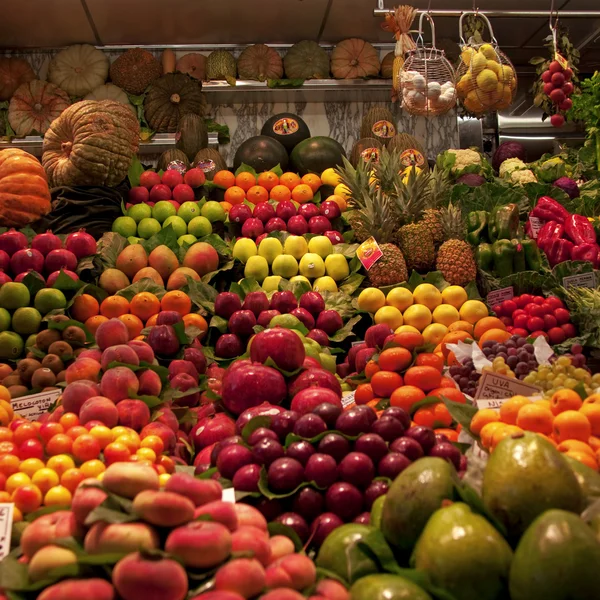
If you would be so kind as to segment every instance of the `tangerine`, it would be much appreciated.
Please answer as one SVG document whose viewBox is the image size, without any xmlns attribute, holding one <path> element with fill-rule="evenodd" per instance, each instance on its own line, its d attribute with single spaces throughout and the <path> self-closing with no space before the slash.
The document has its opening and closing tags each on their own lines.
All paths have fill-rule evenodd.
<svg viewBox="0 0 600 600">
<path fill-rule="evenodd" d="M 291 172 L 287 172 L 280 175 L 279 181 L 280 185 L 286 186 L 291 192 L 296 186 L 301 185 L 301 178 L 295 173 Z"/>
<path fill-rule="evenodd" d="M 291 200 L 292 195 L 290 189 L 284 185 L 279 184 L 275 186 L 270 190 L 269 198 L 279 202 Z"/>
<path fill-rule="evenodd" d="M 322 182 L 319 176 L 313 173 L 306 173 L 301 179 L 302 183 L 308 185 L 311 189 L 313 193 L 316 193 L 321 186 Z"/>
<path fill-rule="evenodd" d="M 483 334 L 489 330 L 494 329 L 506 330 L 506 326 L 498 317 L 489 316 L 478 320 L 474 326 L 473 332 L 475 339 L 479 339 Z"/>
<path fill-rule="evenodd" d="M 261 202 L 266 202 L 269 198 L 269 190 L 261 185 L 256 185 L 258 186 L 253 186 L 247 191 L 246 196 L 247 200 L 253 204 L 257 204 Z"/>
<path fill-rule="evenodd" d="M 550 410 L 534 403 L 524 404 L 518 411 L 517 416 L 516 425 L 525 430 L 548 435 L 552 433 L 553 429 L 553 422 L 554 418 Z"/>
<path fill-rule="evenodd" d="M 405 348 L 410 351 L 412 351 L 416 348 L 423 345 L 425 342 L 422 334 L 418 332 L 408 331 L 404 331 L 399 333 L 395 333 L 393 336 L 392 342 L 401 346 Z"/>
<path fill-rule="evenodd" d="M 443 337 L 441 344 L 441 350 L 444 356 L 444 357 L 448 357 L 450 351 L 447 347 L 447 344 L 455 344 L 459 341 L 464 341 L 468 339 L 472 339 L 471 335 L 465 331 L 457 331 L 449 332 Z"/>
<path fill-rule="evenodd" d="M 439 387 L 441 380 L 441 373 L 433 367 L 429 366 L 416 366 L 408 369 L 405 374 L 405 383 L 408 385 L 413 385 L 425 391 L 429 391 Z"/>
<path fill-rule="evenodd" d="M 241 187 L 237 186 L 233 186 L 228 188 L 225 192 L 224 197 L 224 201 L 229 203 L 231 206 L 243 203 L 246 197 L 246 192 Z"/>
<path fill-rule="evenodd" d="M 504 424 L 502 428 L 496 431 L 492 435 L 492 437 L 490 449 L 493 450 L 497 446 L 499 442 L 508 437 L 515 435 L 523 434 L 523 430 L 515 425 L 510 425 Z"/>
<path fill-rule="evenodd" d="M 354 402 L 358 405 L 366 404 L 375 398 L 372 387 L 370 383 L 364 383 L 359 385 L 358 385 L 354 393 Z"/>
<path fill-rule="evenodd" d="M 99 326 L 103 323 L 109 320 L 107 317 L 100 315 L 96 315 L 87 319 L 84 323 L 87 330 L 93 335 L 94 335 Z"/>
<path fill-rule="evenodd" d="M 258 185 L 264 187 L 268 192 L 274 187 L 279 184 L 279 178 L 277 174 L 271 171 L 266 171 L 258 174 Z"/>
<path fill-rule="evenodd" d="M 458 389 L 454 380 L 449 377 L 444 377 L 441 378 L 441 380 L 440 384 L 438 388 L 438 389 L 443 388 L 451 388 Z"/>
<path fill-rule="evenodd" d="M 380 371 L 381 370 L 377 363 L 375 361 L 371 360 L 366 364 L 365 371 L 364 370 L 365 376 L 369 381 L 372 379 L 373 375 Z"/>
<path fill-rule="evenodd" d="M 105 298 L 100 305 L 100 314 L 110 319 L 113 318 L 117 318 L 122 315 L 129 313 L 129 303 L 125 297 L 121 296 L 110 296 Z"/>
<path fill-rule="evenodd" d="M 578 440 L 583 442 L 587 442 L 591 435 L 591 425 L 587 417 L 580 412 L 573 410 L 567 410 L 555 416 L 553 426 L 553 432 L 556 438 L 559 443 L 568 440 Z"/>
<path fill-rule="evenodd" d="M 160 301 L 160 306 L 162 311 L 173 311 L 179 313 L 182 317 L 191 312 L 192 302 L 188 295 L 184 292 L 180 290 L 173 290 L 167 292 Z"/>
<path fill-rule="evenodd" d="M 414 423 L 417 425 L 432 428 L 434 427 L 435 420 L 435 405 L 427 405 L 429 406 L 424 406 L 417 409 L 412 418 Z"/>
<path fill-rule="evenodd" d="M 148 319 L 147 320 L 145 324 L 146 327 L 151 327 L 156 325 L 157 323 L 158 317 L 158 313 L 153 315 Z"/>
<path fill-rule="evenodd" d="M 592 403 L 588 404 L 585 403 L 580 407 L 579 412 L 585 415 L 588 419 L 591 425 L 592 431 L 592 435 L 596 436 L 600 436 L 600 404 L 596 404 Z"/>
<path fill-rule="evenodd" d="M 242 172 L 237 174 L 235 178 L 235 185 L 240 188 L 245 192 L 249 190 L 252 187 L 256 185 L 256 178 L 253 173 L 247 172 Z"/>
<path fill-rule="evenodd" d="M 434 431 L 435 434 L 445 435 L 450 442 L 458 442 L 459 433 L 455 430 L 451 428 L 436 428 Z"/>
<path fill-rule="evenodd" d="M 193 327 L 198 328 L 201 332 L 197 335 L 201 339 L 206 333 L 208 329 L 208 323 L 202 315 L 195 313 L 190 313 L 183 316 L 183 320 L 185 327 Z"/>
<path fill-rule="evenodd" d="M 311 201 L 314 197 L 313 191 L 309 185 L 305 184 L 300 184 L 293 188 L 292 193 L 292 199 L 300 204 L 306 203 Z"/>
<path fill-rule="evenodd" d="M 487 408 L 485 409 L 478 410 L 472 418 L 469 427 L 472 433 L 479 435 L 481 434 L 483 427 L 491 423 L 500 422 L 500 417 L 498 411 L 494 409 Z"/>
<path fill-rule="evenodd" d="M 119 320 L 125 324 L 128 330 L 129 334 L 129 339 L 132 340 L 136 337 L 140 335 L 142 330 L 144 329 L 144 324 L 139 317 L 131 314 L 125 314 L 118 317 Z"/>
<path fill-rule="evenodd" d="M 550 410 L 554 416 L 566 411 L 578 411 L 581 407 L 583 403 L 581 398 L 578 393 L 571 389 L 563 388 L 554 393 L 550 401 Z"/>
<path fill-rule="evenodd" d="M 229 213 L 230 209 L 232 208 L 232 204 L 230 202 L 224 201 L 220 201 L 219 204 L 225 213 Z"/>
<path fill-rule="evenodd" d="M 225 189 L 229 188 L 235 185 L 236 180 L 235 175 L 231 172 L 227 170 L 223 170 L 216 172 L 213 178 L 213 183 Z"/>
<path fill-rule="evenodd" d="M 83 323 L 88 319 L 99 314 L 99 310 L 100 306 L 96 298 L 95 298 L 89 294 L 82 294 L 75 297 L 72 305 L 70 309 L 70 313 L 73 318 Z"/>
<path fill-rule="evenodd" d="M 507 331 L 503 329 L 496 328 L 492 328 L 484 332 L 479 339 L 479 343 L 482 344 L 490 340 L 498 342 L 502 342 L 506 341 L 510 338 L 512 334 Z"/>
<path fill-rule="evenodd" d="M 409 367 L 412 362 L 412 353 L 404 347 L 393 347 L 383 350 L 379 356 L 378 364 L 381 369 L 385 371 L 395 371 L 399 372 L 404 370 Z"/>
<path fill-rule="evenodd" d="M 341 212 L 343 212 L 347 210 L 347 202 L 345 198 L 343 196 L 334 194 L 326 198 L 326 201 L 334 201 L 339 207 Z"/>
<path fill-rule="evenodd" d="M 468 333 L 472 336 L 474 333 L 474 328 L 472 324 L 464 320 L 460 320 L 453 323 L 448 326 L 448 331 L 451 332 L 460 331 L 464 331 Z"/>
<path fill-rule="evenodd" d="M 433 353 L 423 353 L 416 356 L 415 366 L 430 366 L 437 369 L 441 373 L 444 367 L 444 361 L 443 357 L 437 354 Z"/>
<path fill-rule="evenodd" d="M 598 472 L 598 462 L 596 458 L 591 456 L 585 452 L 581 452 L 573 450 L 568 451 L 564 454 L 582 463 L 594 470 Z"/>
<path fill-rule="evenodd" d="M 587 443 L 577 440 L 566 440 L 557 445 L 557 449 L 561 452 L 566 453 L 570 451 L 586 452 L 591 456 L 595 458 L 595 452 L 593 448 Z"/>
<path fill-rule="evenodd" d="M 426 397 L 425 393 L 418 387 L 411 385 L 403 385 L 395 390 L 390 397 L 390 405 L 392 406 L 401 408 L 410 413 L 413 405 Z"/>
<path fill-rule="evenodd" d="M 389 398 L 395 390 L 403 385 L 403 380 L 401 375 L 395 372 L 380 370 L 371 377 L 371 384 L 373 392 L 377 397 L 385 398 Z"/>
<path fill-rule="evenodd" d="M 130 303 L 130 312 L 144 321 L 147 321 L 151 316 L 160 312 L 161 304 L 157 296 L 149 292 L 140 292 L 133 297 Z"/>
<path fill-rule="evenodd" d="M 507 424 L 515 425 L 517 421 L 517 417 L 520 409 L 523 405 L 531 404 L 531 399 L 518 395 L 509 399 L 502 404 L 499 412 L 501 421 Z"/>
<path fill-rule="evenodd" d="M 465 396 L 460 390 L 455 387 L 439 387 L 427 393 L 429 396 L 444 397 L 449 400 L 458 403 L 462 404 L 466 404 L 467 401 Z"/>
</svg>

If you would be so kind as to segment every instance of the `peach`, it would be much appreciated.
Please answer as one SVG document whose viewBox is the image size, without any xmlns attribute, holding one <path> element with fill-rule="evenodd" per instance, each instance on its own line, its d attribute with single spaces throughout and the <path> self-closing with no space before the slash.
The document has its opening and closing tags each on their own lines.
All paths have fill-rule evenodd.
<svg viewBox="0 0 600 600">
<path fill-rule="evenodd" d="M 182 266 L 191 268 L 202 277 L 208 273 L 217 270 L 219 263 L 219 257 L 217 251 L 209 244 L 205 242 L 198 242 L 189 248 L 185 255 Z"/>
<path fill-rule="evenodd" d="M 79 357 L 72 364 L 67 367 L 65 374 L 65 380 L 67 384 L 70 384 L 77 381 L 85 380 L 94 382 L 98 382 L 101 365 L 98 361 L 90 358 L 83 358 Z"/>
<path fill-rule="evenodd" d="M 118 319 L 114 318 L 100 324 L 95 334 L 95 338 L 100 350 L 104 350 L 109 347 L 114 345 L 125 344 L 129 341 L 129 332 L 125 324 Z"/>
<path fill-rule="evenodd" d="M 272 566 L 280 567 L 284 569 L 292 581 L 292 587 L 297 590 L 302 590 L 315 584 L 316 578 L 316 568 L 314 562 L 304 555 L 298 554 L 292 554 L 282 558 L 275 562 Z"/>
<path fill-rule="evenodd" d="M 87 349 L 81 348 L 77 350 L 83 350 L 76 357 L 81 359 L 85 358 L 90 358 L 99 362 L 101 361 L 102 352 L 97 349 Z"/>
<path fill-rule="evenodd" d="M 217 572 L 215 578 L 215 590 L 226 590 L 236 592 L 248 599 L 259 594 L 264 589 L 266 581 L 265 571 L 260 562 L 255 559 L 248 559 L 243 558 L 231 560 L 221 567 Z"/>
<path fill-rule="evenodd" d="M 233 505 L 237 515 L 238 522 L 238 526 L 242 526 L 247 525 L 256 527 L 264 531 L 267 531 L 267 522 L 264 516 L 255 508 L 247 504 L 241 503 L 237 503 Z"/>
<path fill-rule="evenodd" d="M 61 538 L 74 536 L 78 535 L 78 526 L 73 512 L 69 511 L 58 511 L 39 517 L 26 527 L 22 534 L 20 542 L 24 555 L 31 558 L 38 550 Z"/>
<path fill-rule="evenodd" d="M 157 271 L 164 281 L 167 281 L 169 277 L 179 266 L 179 262 L 176 255 L 171 249 L 164 245 L 160 245 L 153 249 L 148 258 L 148 264 Z"/>
<path fill-rule="evenodd" d="M 222 487 L 217 481 L 211 480 L 200 480 L 189 474 L 181 472 L 175 472 L 169 479 L 165 487 L 166 491 L 177 493 L 188 498 L 198 507 L 221 499 L 222 495 Z"/>
<path fill-rule="evenodd" d="M 271 565 L 265 569 L 266 585 L 267 589 L 284 588 L 292 588 L 292 579 L 281 566 Z"/>
<path fill-rule="evenodd" d="M 83 597 L 86 600 L 114 600 L 115 594 L 113 586 L 105 580 L 98 578 L 90 579 L 68 579 L 55 584 L 43 590 L 37 598 L 37 600 L 81 600 Z"/>
<path fill-rule="evenodd" d="M 30 581 L 38 581 L 45 578 L 50 570 L 68 565 L 77 563 L 77 557 L 74 552 L 65 548 L 54 545 L 49 545 L 43 547 L 35 553 L 29 562 L 28 567 L 28 573 Z"/>
<path fill-rule="evenodd" d="M 146 490 L 137 494 L 134 499 L 133 504 L 133 510 L 144 520 L 154 525 L 164 527 L 174 527 L 182 525 L 190 521 L 194 518 L 194 504 L 190 499 L 175 493 L 163 491 Z"/>
<path fill-rule="evenodd" d="M 155 549 L 160 548 L 160 541 L 157 532 L 151 527 L 143 523 L 120 523 L 110 524 L 103 522 L 96 522 L 92 526 L 85 537 L 84 544 L 85 551 L 89 554 L 118 553 L 128 553 L 140 550 Z"/>
<path fill-rule="evenodd" d="M 110 492 L 129 498 L 135 498 L 136 495 L 144 491 L 154 491 L 159 489 L 159 478 L 157 473 L 151 466 L 139 463 L 121 462 L 117 462 L 110 465 L 104 473 L 102 481 L 104 488 Z"/>
<path fill-rule="evenodd" d="M 181 561 L 187 567 L 206 569 L 212 568 L 226 560 L 230 555 L 232 548 L 232 536 L 227 528 L 219 523 L 203 521 L 195 521 L 174 529 L 167 538 L 165 545 L 165 550 Z"/>
<path fill-rule="evenodd" d="M 270 537 L 269 542 L 271 550 L 271 562 L 274 562 L 279 559 L 295 552 L 295 546 L 291 539 L 283 535 L 277 535 Z"/>
<path fill-rule="evenodd" d="M 97 396 L 100 394 L 99 386 L 94 382 L 82 380 L 83 381 L 76 381 L 66 386 L 62 394 L 62 398 L 61 402 L 63 407 L 66 412 L 71 412 L 79 415 L 81 407 L 85 401 L 92 397 Z"/>
<path fill-rule="evenodd" d="M 119 291 L 129 286 L 130 285 L 130 281 L 126 275 L 120 270 L 114 268 L 110 268 L 103 271 L 99 279 L 99 286 L 110 295 L 114 295 Z"/>
<path fill-rule="evenodd" d="M 187 278 L 188 277 L 195 281 L 200 281 L 200 276 L 194 270 L 187 267 L 179 267 L 169 276 L 166 287 L 168 291 L 180 289 L 189 284 Z"/>
<path fill-rule="evenodd" d="M 102 377 L 100 384 L 101 393 L 112 401 L 116 403 L 127 398 L 131 398 L 137 394 L 139 387 L 139 382 L 137 377 L 133 371 L 126 367 L 115 367 L 105 372 Z"/>
<path fill-rule="evenodd" d="M 102 422 L 107 427 L 111 428 L 116 426 L 118 422 L 118 411 L 113 401 L 108 398 L 101 396 L 95 396 L 86 400 L 81 407 L 79 414 L 80 423 L 84 426 L 87 422 L 97 420 Z"/>
<path fill-rule="evenodd" d="M 304 596 L 296 591 L 286 588 L 275 588 L 277 589 L 272 589 L 264 595 L 261 595 L 259 600 L 306 600 Z"/>
<path fill-rule="evenodd" d="M 241 526 L 232 535 L 232 552 L 238 552 L 251 551 L 256 559 L 260 561 L 263 566 L 267 566 L 271 558 L 271 552 L 268 535 L 265 531 L 252 526 Z"/>
<path fill-rule="evenodd" d="M 154 417 L 154 422 L 162 423 L 171 429 L 175 434 L 179 430 L 179 426 L 177 418 L 171 409 L 166 406 L 161 406 L 158 410 Z"/>
<path fill-rule="evenodd" d="M 121 600 L 184 600 L 188 591 L 188 581 L 186 571 L 177 561 L 161 558 L 144 558 L 138 552 L 125 556 L 116 565 L 112 574 L 112 580 Z"/>
<path fill-rule="evenodd" d="M 98 483 L 96 479 L 90 478 L 81 482 L 80 486 L 76 489 L 72 499 L 71 509 L 75 516 L 77 523 L 83 525 L 89 514 L 107 499 L 107 494 L 99 487 L 82 487 L 82 484 Z"/>
<path fill-rule="evenodd" d="M 140 270 L 148 266 L 148 258 L 145 250 L 141 244 L 133 244 L 124 248 L 118 256 L 116 262 L 116 268 L 123 272 L 129 279 L 133 278 Z"/>
<path fill-rule="evenodd" d="M 120 401 L 117 405 L 117 409 L 119 416 L 119 424 L 123 426 L 129 427 L 137 432 L 141 431 L 150 421 L 150 411 L 148 407 L 143 401 L 135 399 L 128 399 Z"/>
<path fill-rule="evenodd" d="M 323 579 L 318 582 L 315 590 L 319 595 L 323 596 L 329 600 L 350 600 L 350 594 L 346 588 L 342 584 L 335 580 L 331 579 Z"/>
<path fill-rule="evenodd" d="M 151 364 L 154 360 L 154 353 L 151 346 L 145 342 L 140 340 L 131 340 L 126 344 L 130 347 L 135 351 L 139 358 L 140 363 L 141 361 Z"/>
<path fill-rule="evenodd" d="M 217 500 L 198 507 L 194 513 L 194 519 L 196 519 L 202 515 L 209 515 L 213 521 L 220 523 L 227 527 L 231 531 L 235 531 L 238 526 L 238 520 L 236 512 L 234 508 L 234 504 L 220 500 Z"/>
<path fill-rule="evenodd" d="M 162 389 L 162 383 L 159 375 L 154 371 L 149 369 L 138 374 L 139 387 L 138 394 L 145 395 L 158 396 Z"/>
<path fill-rule="evenodd" d="M 102 353 L 101 362 L 102 368 L 105 372 L 109 369 L 109 365 L 113 362 L 118 362 L 136 366 L 139 365 L 140 359 L 134 349 L 127 345 L 116 345 L 108 348 Z"/>
<path fill-rule="evenodd" d="M 187 360 L 172 360 L 169 364 L 168 368 L 169 374 L 169 379 L 171 380 L 177 375 L 182 373 L 186 373 L 190 375 L 197 383 L 199 378 L 199 374 L 196 368 L 192 362 Z"/>
<path fill-rule="evenodd" d="M 165 451 L 170 451 L 174 449 L 176 442 L 176 436 L 172 429 L 160 422 L 155 422 L 150 423 L 141 430 L 140 435 L 141 439 L 142 439 L 150 435 L 157 435 L 163 442 Z"/>
<path fill-rule="evenodd" d="M 164 282 L 161 276 L 156 269 L 150 267 L 146 267 L 142 269 L 134 276 L 133 281 L 135 283 L 141 279 L 148 278 L 158 285 L 164 286 Z"/>
</svg>

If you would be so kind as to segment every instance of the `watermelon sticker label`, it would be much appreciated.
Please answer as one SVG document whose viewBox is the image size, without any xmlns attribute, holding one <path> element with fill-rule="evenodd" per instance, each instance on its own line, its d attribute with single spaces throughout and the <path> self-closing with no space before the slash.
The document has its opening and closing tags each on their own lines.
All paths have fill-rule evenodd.
<svg viewBox="0 0 600 600">
<path fill-rule="evenodd" d="M 380 248 L 374 237 L 370 237 L 361 244 L 357 249 L 356 254 L 364 268 L 368 271 L 383 255 L 383 253 Z"/>
<path fill-rule="evenodd" d="M 375 136 L 383 138 L 391 138 L 395 136 L 396 132 L 395 126 L 390 122 L 386 120 L 380 120 L 375 123 L 372 127 L 372 131 Z"/>
<path fill-rule="evenodd" d="M 208 160 L 199 161 L 196 165 L 196 169 L 197 168 L 201 169 L 204 173 L 210 172 L 216 170 L 216 165 L 214 161 L 210 159 L 206 159 Z"/>
<path fill-rule="evenodd" d="M 273 126 L 273 132 L 278 135 L 289 135 L 293 134 L 297 132 L 299 128 L 299 124 L 295 119 L 289 118 L 282 118 L 275 122 Z"/>
<path fill-rule="evenodd" d="M 415 149 L 407 149 L 401 153 L 400 158 L 400 163 L 406 167 L 415 166 L 419 167 L 423 167 L 425 163 L 425 158 L 422 153 Z"/>
<path fill-rule="evenodd" d="M 361 158 L 366 162 L 370 162 L 375 164 L 379 162 L 380 154 L 379 149 L 373 147 L 367 148 L 361 152 Z"/>
</svg>

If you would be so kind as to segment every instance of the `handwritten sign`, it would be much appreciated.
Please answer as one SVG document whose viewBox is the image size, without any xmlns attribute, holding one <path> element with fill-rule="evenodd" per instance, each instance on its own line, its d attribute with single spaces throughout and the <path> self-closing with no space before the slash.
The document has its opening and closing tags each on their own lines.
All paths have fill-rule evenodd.
<svg viewBox="0 0 600 600">
<path fill-rule="evenodd" d="M 13 521 L 13 513 L 14 503 L 0 503 L 0 560 L 4 559 L 10 552 L 12 527 Z"/>
<path fill-rule="evenodd" d="M 540 391 L 538 387 L 523 383 L 518 379 L 505 376 L 497 373 L 486 371 L 481 376 L 475 396 L 478 408 L 499 408 L 503 399 L 507 399 L 517 395 L 529 396 L 538 395 Z M 496 406 L 480 406 L 480 400 L 487 400 L 501 402 Z"/>
<path fill-rule="evenodd" d="M 356 254 L 364 268 L 368 271 L 383 255 L 383 253 L 374 237 L 370 237 L 361 244 L 357 249 Z"/>
<path fill-rule="evenodd" d="M 17 398 L 12 400 L 11 405 L 15 413 L 32 421 L 38 418 L 47 411 L 50 406 L 58 399 L 62 392 L 59 389 Z"/>
<path fill-rule="evenodd" d="M 533 239 L 537 239 L 539 231 L 542 227 L 543 227 L 544 223 L 540 218 L 534 217 L 529 217 L 529 222 L 531 229 L 531 236 Z"/>
<path fill-rule="evenodd" d="M 577 287 L 596 288 L 596 279 L 595 274 L 592 270 L 592 272 L 582 273 L 581 274 L 568 276 L 563 278 L 563 287 L 567 288 L 572 287 Z"/>
<path fill-rule="evenodd" d="M 234 503 L 236 502 L 235 494 L 235 490 L 232 486 L 231 488 L 227 488 L 222 490 L 222 500 L 223 502 Z"/>
<path fill-rule="evenodd" d="M 487 296 L 487 302 L 489 306 L 494 306 L 501 303 L 505 300 L 511 300 L 514 296 L 514 291 L 512 286 L 504 288 L 489 293 Z"/>
</svg>

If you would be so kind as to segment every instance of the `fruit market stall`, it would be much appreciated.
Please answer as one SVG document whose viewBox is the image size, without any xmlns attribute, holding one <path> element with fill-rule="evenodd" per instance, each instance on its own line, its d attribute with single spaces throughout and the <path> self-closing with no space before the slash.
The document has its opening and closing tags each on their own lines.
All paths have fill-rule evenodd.
<svg viewBox="0 0 600 600">
<path fill-rule="evenodd" d="M 0 600 L 302 600 L 367 600 L 404 597 L 419 600 L 597 600 L 600 587 L 600 159 L 600 81 L 584 71 L 587 59 L 553 23 L 549 56 L 536 57 L 538 102 L 556 128 L 566 119 L 581 129 L 586 142 L 533 160 L 517 141 L 501 143 L 490 156 L 457 143 L 456 111 L 475 120 L 511 106 L 517 92 L 520 59 L 496 41 L 496 12 L 439 15 L 404 5 L 376 20 L 371 40 L 330 34 L 337 44 L 318 44 L 309 33 L 323 2 L 312 0 L 297 15 L 300 38 L 275 46 L 257 23 L 252 43 L 235 36 L 233 49 L 206 35 L 207 48 L 144 47 L 142 35 L 137 47 L 106 49 L 101 7 L 87 0 L 97 31 L 58 51 L 17 52 L 0 58 L 0 114 L 4 137 L 0 158 L 0 512 L 5 534 L 0 550 Z M 452 18 L 458 52 L 452 61 L 440 48 L 445 19 Z M 250 106 L 249 112 L 226 116 L 219 102 Z M 121 43 L 118 30 L 106 44 Z"/>
</svg>

